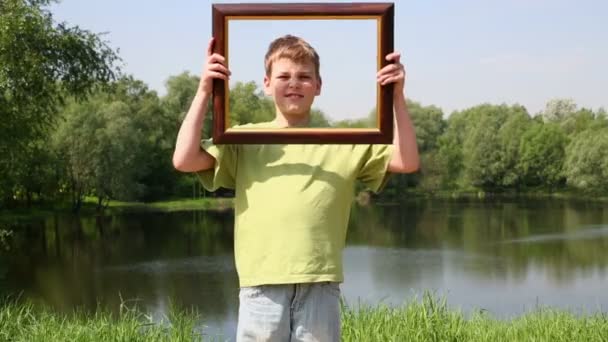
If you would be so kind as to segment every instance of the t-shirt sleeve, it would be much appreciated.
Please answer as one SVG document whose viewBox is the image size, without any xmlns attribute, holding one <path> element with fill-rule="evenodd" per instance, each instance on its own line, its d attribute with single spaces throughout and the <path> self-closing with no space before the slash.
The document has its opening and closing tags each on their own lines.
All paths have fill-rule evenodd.
<svg viewBox="0 0 608 342">
<path fill-rule="evenodd" d="M 365 152 L 359 173 L 357 178 L 368 188 L 372 191 L 376 193 L 380 192 L 386 183 L 389 177 L 388 167 L 393 153 L 393 145 L 384 145 L 372 144 L 374 145 L 369 145 Z"/>
<path fill-rule="evenodd" d="M 225 188 L 234 189 L 235 185 L 237 162 L 237 145 L 214 145 L 211 139 L 205 139 L 201 141 L 201 147 L 215 158 L 216 161 L 214 167 L 211 169 L 196 172 L 204 188 L 209 191 L 214 191 L 221 187 Z"/>
</svg>

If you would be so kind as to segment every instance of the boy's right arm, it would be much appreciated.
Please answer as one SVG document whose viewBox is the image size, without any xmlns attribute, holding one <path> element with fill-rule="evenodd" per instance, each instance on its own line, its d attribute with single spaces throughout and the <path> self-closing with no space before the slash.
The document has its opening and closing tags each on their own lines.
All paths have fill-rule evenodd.
<svg viewBox="0 0 608 342">
<path fill-rule="evenodd" d="M 223 56 L 213 53 L 213 37 L 209 43 L 207 51 L 207 58 L 198 89 L 190 108 L 183 121 L 178 134 L 175 149 L 173 156 L 173 165 L 177 170 L 185 172 L 195 172 L 209 169 L 214 167 L 215 163 L 215 158 L 201 148 L 201 132 L 208 103 L 211 96 L 213 80 L 215 78 L 228 80 L 229 71 L 225 66 L 225 60 Z"/>
</svg>

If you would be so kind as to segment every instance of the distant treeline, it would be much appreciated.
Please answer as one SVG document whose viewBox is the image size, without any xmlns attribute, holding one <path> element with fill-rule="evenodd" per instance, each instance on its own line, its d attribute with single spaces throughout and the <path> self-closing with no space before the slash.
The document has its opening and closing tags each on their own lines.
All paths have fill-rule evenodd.
<svg viewBox="0 0 608 342">
<path fill-rule="evenodd" d="M 121 79 L 83 101 L 68 100 L 57 115 L 61 118 L 42 136 L 31 140 L 27 153 L 14 168 L 17 172 L 7 175 L 12 180 L 1 189 L 5 204 L 38 200 L 52 201 L 71 200 L 76 210 L 85 196 L 97 196 L 100 207 L 110 199 L 129 201 L 152 201 L 180 197 L 191 197 L 193 193 L 201 195 L 196 178 L 173 170 L 171 160 L 177 131 L 197 89 L 198 77 L 185 73 L 168 79 L 166 96 L 160 97 L 142 82 L 129 78 Z M 451 114 L 446 120 L 442 111 L 434 106 L 423 106 L 411 100 L 408 105 L 415 125 L 422 162 L 421 172 L 413 175 L 393 175 L 384 191 L 384 195 L 398 198 L 410 190 L 431 192 L 443 190 L 499 192 L 509 190 L 541 189 L 547 191 L 574 189 L 597 194 L 608 191 L 608 118 L 604 110 L 578 109 L 570 99 L 549 101 L 544 111 L 533 117 L 521 106 L 483 104 Z M 230 96 L 231 120 L 240 123 L 271 119 L 275 116 L 272 101 L 264 96 L 253 82 L 235 84 Z M 211 135 L 212 113 L 208 111 L 203 133 L 207 138 Z M 314 121 L 330 124 L 323 112 L 314 110 Z M 340 122 L 341 126 L 361 124 Z"/>
<path fill-rule="evenodd" d="M 197 89 L 199 77 L 185 73 L 170 77 L 166 83 L 166 95 L 160 97 L 143 82 L 122 74 L 117 64 L 120 58 L 100 37 L 78 27 L 55 23 L 46 7 L 50 1 L 7 0 L 0 3 L 0 91 L 0 208 L 43 201 L 53 203 L 71 201 L 74 210 L 79 209 L 85 196 L 96 196 L 100 209 L 111 199 L 130 201 L 152 201 L 201 195 L 201 190 L 195 177 L 174 171 L 171 160 L 177 131 Z M 484 104 L 450 114 L 446 119 L 440 108 L 409 101 L 409 108 L 414 121 L 422 160 L 421 172 L 411 175 L 393 175 L 382 195 L 397 198 L 412 190 L 428 193 L 439 191 L 551 191 L 574 190 L 593 195 L 607 194 L 608 188 L 608 119 L 605 109 L 578 108 L 572 100 L 557 99 L 549 102 L 541 113 L 530 114 L 523 106 Z M 274 117 L 274 106 L 254 82 L 236 84 L 230 91 L 230 121 L 234 123 L 269 120 Z M 322 111 L 315 109 L 312 114 L 313 126 L 367 127 L 376 110 L 370 109 L 368 117 L 352 121 L 331 122 Z M 204 136 L 210 138 L 212 115 L 209 109 L 204 124 Z"/>
</svg>

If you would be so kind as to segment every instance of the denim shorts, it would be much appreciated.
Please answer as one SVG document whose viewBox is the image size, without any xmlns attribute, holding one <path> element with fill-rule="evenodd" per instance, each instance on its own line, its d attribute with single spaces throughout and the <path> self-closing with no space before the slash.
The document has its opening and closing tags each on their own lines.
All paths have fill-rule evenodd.
<svg viewBox="0 0 608 342">
<path fill-rule="evenodd" d="M 338 283 L 331 282 L 271 285 L 247 287 L 241 287 L 239 295 L 239 308 L 236 338 L 237 342 L 260 341 L 275 341 L 280 342 L 307 341 L 331 342 L 340 340 L 340 288 Z"/>
</svg>

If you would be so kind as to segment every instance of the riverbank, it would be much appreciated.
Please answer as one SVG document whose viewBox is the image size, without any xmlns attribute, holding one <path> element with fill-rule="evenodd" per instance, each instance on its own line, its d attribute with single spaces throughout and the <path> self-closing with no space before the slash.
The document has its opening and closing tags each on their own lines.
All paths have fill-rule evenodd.
<svg viewBox="0 0 608 342">
<path fill-rule="evenodd" d="M 551 199 L 572 200 L 594 202 L 608 203 L 608 196 L 602 196 L 566 190 L 550 192 L 545 189 L 530 189 L 519 191 L 507 191 L 495 192 L 472 189 L 454 190 L 447 190 L 425 191 L 415 189 L 407 192 L 405 196 L 409 198 L 450 199 L 538 199 Z"/>
<path fill-rule="evenodd" d="M 608 315 L 600 313 L 580 316 L 564 311 L 540 309 L 510 320 L 498 320 L 486 314 L 478 313 L 468 316 L 448 308 L 445 302 L 426 296 L 423 300 L 411 302 L 401 307 L 393 308 L 385 306 L 352 308 L 343 305 L 342 316 L 342 341 L 533 341 L 604 341 L 608 335 Z M 119 314 L 114 315 L 107 312 L 88 314 L 76 311 L 69 315 L 56 314 L 49 309 L 37 309 L 32 304 L 7 301 L 0 305 L 0 341 L 7 341 L 152 341 L 222 341 L 221 337 L 208 336 L 203 328 L 204 322 L 196 312 L 172 310 L 162 321 L 155 321 L 148 315 L 122 305 Z"/>
<path fill-rule="evenodd" d="M 342 323 L 343 341 L 489 341 L 605 341 L 608 334 L 608 314 L 600 313 L 577 316 L 570 312 L 548 308 L 539 308 L 524 315 L 506 320 L 497 319 L 482 311 L 472 314 L 466 315 L 459 311 L 449 309 L 445 301 L 441 301 L 426 296 L 423 300 L 410 303 L 402 307 L 392 308 L 386 306 L 366 307 L 343 311 Z"/>
<path fill-rule="evenodd" d="M 153 202 L 132 202 L 110 201 L 107 207 L 103 210 L 103 214 L 109 214 L 125 212 L 157 211 L 166 212 L 200 210 L 223 211 L 230 210 L 233 206 L 233 198 L 199 198 L 197 199 L 181 199 Z M 1 218 L 5 220 L 12 219 L 40 217 L 44 217 L 59 212 L 72 212 L 71 206 L 67 203 L 43 203 L 34 205 L 29 208 L 22 207 L 0 210 Z M 83 204 L 78 214 L 85 215 L 94 215 L 98 214 L 96 198 L 88 197 L 84 199 Z"/>
<path fill-rule="evenodd" d="M 200 198 L 198 199 L 181 199 L 146 203 L 140 202 L 132 202 L 110 201 L 107 209 L 118 211 L 163 211 L 168 212 L 179 211 L 202 210 L 208 210 L 223 211 L 233 208 L 234 203 L 233 198 Z M 88 199 L 84 202 L 90 205 L 95 203 L 93 199 Z"/>
<path fill-rule="evenodd" d="M 488 192 L 469 190 L 459 190 L 451 191 L 445 190 L 430 192 L 415 190 L 410 191 L 403 194 L 404 200 L 421 199 L 466 200 L 495 200 L 505 199 L 510 200 L 523 199 L 553 199 L 599 203 L 608 203 L 608 196 L 595 196 L 566 191 L 558 192 L 549 192 L 531 189 L 521 192 Z M 110 201 L 107 207 L 103 210 L 103 214 L 113 214 L 117 213 L 150 211 L 167 212 L 200 210 L 215 211 L 223 211 L 232 210 L 234 206 L 234 198 L 228 197 L 207 197 L 194 199 L 180 199 L 152 202 L 136 202 Z M 72 212 L 69 203 L 38 203 L 29 208 L 23 207 L 0 210 L 0 224 L 3 220 L 12 219 L 42 217 L 58 212 Z M 372 200 L 367 192 L 362 192 L 356 199 L 360 204 L 365 205 L 371 201 L 386 205 L 391 204 L 399 204 L 398 200 L 381 195 Z M 85 215 L 94 215 L 99 214 L 96 197 L 86 197 L 78 214 Z"/>
</svg>

